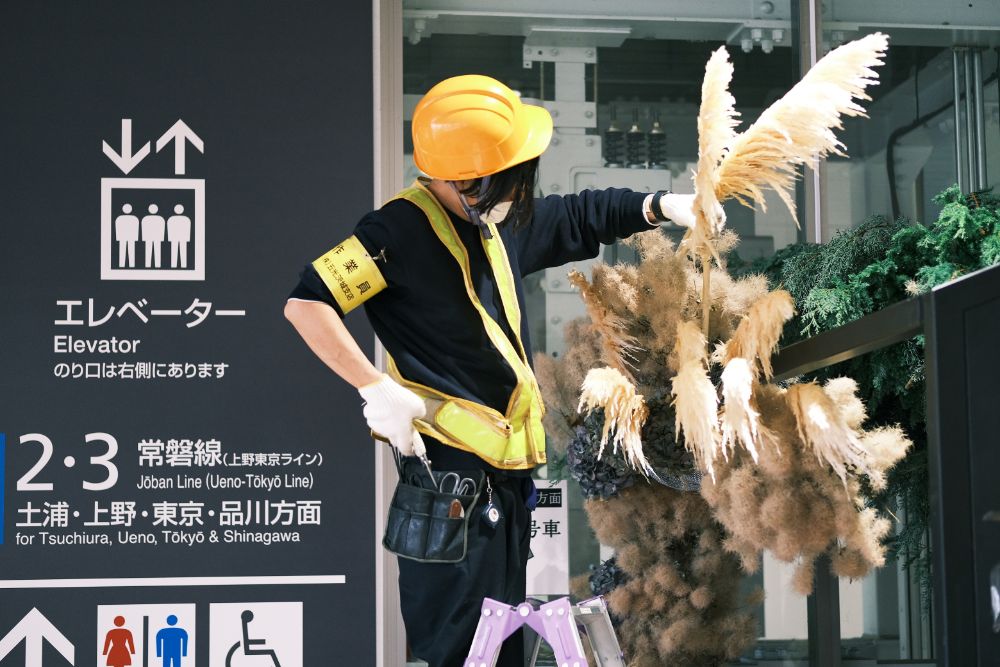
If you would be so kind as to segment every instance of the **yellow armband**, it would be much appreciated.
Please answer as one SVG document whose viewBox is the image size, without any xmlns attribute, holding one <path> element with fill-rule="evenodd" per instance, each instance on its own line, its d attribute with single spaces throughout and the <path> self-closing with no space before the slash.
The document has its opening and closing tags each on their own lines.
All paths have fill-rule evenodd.
<svg viewBox="0 0 1000 667">
<path fill-rule="evenodd" d="M 321 278 L 334 297 L 344 315 L 387 287 L 385 280 L 375 262 L 357 238 L 353 235 L 348 238 L 312 263 Z"/>
</svg>

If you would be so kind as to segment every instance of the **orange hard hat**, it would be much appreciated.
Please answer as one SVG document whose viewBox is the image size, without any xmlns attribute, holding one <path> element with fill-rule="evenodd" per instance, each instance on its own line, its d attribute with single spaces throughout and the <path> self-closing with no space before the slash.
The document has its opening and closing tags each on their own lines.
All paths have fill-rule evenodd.
<svg viewBox="0 0 1000 667">
<path fill-rule="evenodd" d="M 553 125 L 549 112 L 543 107 L 523 104 L 517 94 L 501 82 L 483 75 L 462 75 L 446 79 L 432 87 L 415 107 L 412 120 L 413 153 L 416 166 L 429 176 L 444 180 L 466 180 L 487 176 L 539 156 L 546 148 L 551 138 Z"/>
</svg>

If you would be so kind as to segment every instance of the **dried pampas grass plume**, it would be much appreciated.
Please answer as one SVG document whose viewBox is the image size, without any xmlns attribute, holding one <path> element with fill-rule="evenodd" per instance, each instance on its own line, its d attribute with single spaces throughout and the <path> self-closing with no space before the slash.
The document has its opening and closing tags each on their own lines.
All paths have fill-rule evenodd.
<svg viewBox="0 0 1000 667">
<path fill-rule="evenodd" d="M 711 263 L 713 258 L 721 267 L 722 261 L 715 242 L 723 226 L 722 209 L 716 196 L 718 165 L 734 139 L 739 115 L 735 108 L 735 100 L 728 88 L 734 72 L 725 47 L 720 47 L 712 55 L 707 64 L 702 87 L 702 99 L 698 117 L 699 145 L 699 156 L 697 168 L 694 174 L 695 198 L 694 206 L 695 224 L 687 229 L 678 249 L 700 259 L 702 274 L 702 331 L 706 338 L 709 334 L 711 303 Z"/>
<path fill-rule="evenodd" d="M 626 461 L 635 469 L 647 474 L 653 471 L 643 452 L 641 437 L 642 426 L 648 415 L 648 409 L 642 395 L 636 393 L 634 385 L 615 368 L 598 368 L 589 371 L 583 383 L 578 412 L 588 411 L 602 407 L 605 415 L 603 431 L 597 458 L 601 458 L 611 431 L 614 430 L 613 445 L 616 454 L 620 443 Z"/>
<path fill-rule="evenodd" d="M 794 313 L 794 301 L 788 292 L 780 290 L 766 294 L 753 303 L 742 319 L 731 339 L 717 349 L 715 357 L 725 365 L 721 378 L 724 406 L 720 417 L 722 438 L 721 449 L 726 458 L 738 441 L 750 453 L 755 463 L 759 460 L 757 448 L 762 430 L 759 421 L 759 412 L 754 404 L 753 393 L 761 374 L 768 380 L 772 377 L 771 355 L 776 347 L 785 323 Z"/>
<path fill-rule="evenodd" d="M 596 290 L 582 273 L 574 269 L 570 271 L 568 276 L 571 283 L 579 289 L 594 328 L 601 334 L 602 356 L 606 363 L 631 379 L 633 376 L 629 364 L 635 357 L 634 353 L 637 348 L 635 339 L 627 333 L 625 321 L 608 308 Z"/>
<path fill-rule="evenodd" d="M 699 146 L 699 158 L 694 180 L 697 194 L 696 199 L 710 224 L 705 231 L 713 237 L 721 231 L 721 221 L 711 216 L 716 202 L 715 195 L 718 176 L 718 166 L 735 138 L 740 115 L 735 109 L 735 99 L 728 89 L 733 75 L 733 68 L 725 47 L 721 47 L 712 54 L 707 64 L 702 87 L 702 99 L 698 118 Z"/>
<path fill-rule="evenodd" d="M 720 439 L 717 415 L 718 401 L 715 389 L 707 374 L 707 360 L 706 339 L 693 323 L 684 321 L 678 324 L 676 350 L 678 361 L 678 371 L 672 382 L 671 392 L 676 410 L 676 428 L 678 437 L 683 434 L 685 447 L 693 454 L 697 463 L 714 478 L 714 463 Z"/>
<path fill-rule="evenodd" d="M 776 348 L 785 324 L 794 314 L 794 300 L 789 292 L 782 290 L 776 290 L 766 294 L 753 303 L 737 328 L 733 336 L 726 344 L 722 361 L 725 365 L 737 358 L 744 358 L 750 365 L 756 379 L 759 370 L 767 381 L 773 376 L 771 357 Z"/>
<path fill-rule="evenodd" d="M 839 477 L 846 488 L 848 471 L 856 474 L 867 473 L 870 467 L 865 448 L 857 431 L 846 422 L 837 404 L 825 390 L 814 382 L 793 385 L 788 389 L 786 397 L 795 417 L 798 431 L 803 442 L 811 446 L 818 460 L 827 463 Z"/>
<path fill-rule="evenodd" d="M 843 146 L 832 131 L 842 127 L 840 116 L 866 116 L 865 111 L 854 99 L 871 100 L 863 91 L 866 87 L 877 82 L 877 75 L 872 68 L 881 65 L 889 38 L 883 33 L 874 33 L 840 46 L 818 61 L 792 89 L 762 113 L 756 122 L 735 138 L 719 166 L 715 181 L 715 197 L 720 201 L 734 197 L 751 208 L 753 202 L 767 208 L 761 186 L 770 187 L 778 194 L 798 224 L 791 192 L 799 164 L 814 167 L 818 159 L 829 153 L 844 155 Z"/>
<path fill-rule="evenodd" d="M 877 491 L 885 490 L 886 482 L 886 471 L 906 455 L 912 443 L 898 426 L 881 427 L 865 433 L 861 438 L 868 453 L 872 464 L 868 472 L 870 484 Z"/>
<path fill-rule="evenodd" d="M 725 47 L 720 47 L 712 55 L 707 63 L 702 87 L 701 104 L 697 121 L 699 137 L 699 158 L 694 176 L 696 225 L 686 231 L 681 246 L 693 254 L 705 257 L 710 255 L 720 262 L 719 253 L 712 242 L 722 231 L 723 222 L 718 214 L 718 201 L 716 197 L 719 164 L 736 136 L 735 128 L 738 124 L 740 115 L 735 109 L 735 99 L 728 89 L 733 75 L 733 67 Z"/>
<path fill-rule="evenodd" d="M 759 435 L 759 413 L 753 404 L 752 394 L 754 383 L 754 377 L 749 363 L 744 358 L 734 358 L 726 365 L 721 376 L 724 402 L 720 417 L 721 429 L 721 441 L 720 446 L 724 457 L 728 460 L 728 455 L 738 441 L 749 453 L 756 464 L 759 459 L 756 446 Z"/>
<path fill-rule="evenodd" d="M 823 386 L 824 391 L 836 405 L 845 424 L 851 429 L 860 431 L 863 423 L 867 418 L 867 413 L 864 404 L 857 395 L 858 387 L 857 382 L 851 377 L 836 377 L 826 381 Z"/>
</svg>

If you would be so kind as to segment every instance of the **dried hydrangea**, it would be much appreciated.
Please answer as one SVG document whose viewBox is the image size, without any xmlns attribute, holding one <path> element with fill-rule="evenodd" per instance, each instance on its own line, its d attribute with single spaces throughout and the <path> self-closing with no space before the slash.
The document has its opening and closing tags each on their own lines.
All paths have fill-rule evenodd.
<svg viewBox="0 0 1000 667">
<path fill-rule="evenodd" d="M 586 499 L 608 499 L 616 496 L 625 488 L 635 483 L 638 475 L 621 456 L 615 456 L 609 449 L 599 460 L 597 455 L 604 419 L 603 410 L 594 410 L 584 420 L 582 425 L 576 427 L 574 435 L 567 448 L 567 465 L 573 479 L 579 483 L 582 493 Z"/>
<path fill-rule="evenodd" d="M 613 556 L 599 565 L 591 565 L 591 573 L 588 578 L 590 589 L 593 595 L 606 596 L 628 580 L 627 574 L 618 566 L 616 556 Z"/>
</svg>

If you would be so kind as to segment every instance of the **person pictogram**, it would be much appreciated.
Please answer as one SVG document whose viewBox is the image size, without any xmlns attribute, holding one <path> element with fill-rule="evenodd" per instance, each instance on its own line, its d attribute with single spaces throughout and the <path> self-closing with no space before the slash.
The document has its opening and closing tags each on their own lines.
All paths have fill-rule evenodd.
<svg viewBox="0 0 1000 667">
<path fill-rule="evenodd" d="M 178 203 L 174 208 L 174 215 L 167 220 L 166 236 L 171 248 L 170 264 L 171 268 L 187 268 L 187 247 L 190 240 L 192 223 L 191 218 L 184 214 L 184 206 Z"/>
<path fill-rule="evenodd" d="M 139 239 L 139 217 L 132 214 L 132 204 L 122 204 L 122 214 L 115 218 L 115 240 L 118 244 L 118 266 L 123 267 L 127 266 L 131 267 L 135 266 L 135 244 Z"/>
<path fill-rule="evenodd" d="M 168 626 L 159 630 L 155 636 L 156 648 L 156 657 L 162 659 L 162 667 L 182 667 L 182 658 L 187 657 L 188 649 L 188 632 L 182 628 L 176 627 L 178 620 L 176 615 L 170 614 L 166 620 Z"/>
<path fill-rule="evenodd" d="M 126 202 L 122 207 L 122 214 L 115 218 L 115 239 L 118 245 L 119 267 L 134 267 L 136 243 L 139 238 L 139 218 L 132 214 L 132 205 Z"/>
<path fill-rule="evenodd" d="M 231 648 L 226 657 L 225 667 L 232 667 L 232 659 L 236 653 L 236 651 L 242 647 L 242 655 L 250 656 L 255 655 L 269 655 L 272 661 L 273 667 L 281 667 L 278 657 L 273 649 L 261 648 L 254 648 L 258 646 L 265 644 L 266 639 L 251 639 L 249 635 L 249 624 L 255 616 L 251 610 L 244 610 L 241 615 L 242 631 L 242 641 L 237 641 Z"/>
<path fill-rule="evenodd" d="M 123 667 L 132 664 L 131 656 L 135 654 L 135 646 L 133 636 L 130 630 L 124 627 L 125 618 L 120 615 L 114 618 L 113 622 L 115 627 L 106 633 L 102 655 L 107 656 L 106 665 L 110 667 Z"/>
<path fill-rule="evenodd" d="M 149 215 L 144 216 L 141 221 L 141 236 L 145 250 L 145 265 L 148 269 L 152 267 L 161 268 L 161 247 L 165 237 L 165 228 L 166 222 L 164 218 L 158 214 L 158 205 L 150 204 L 148 208 Z"/>
</svg>

